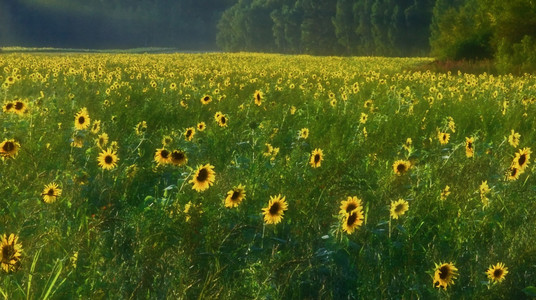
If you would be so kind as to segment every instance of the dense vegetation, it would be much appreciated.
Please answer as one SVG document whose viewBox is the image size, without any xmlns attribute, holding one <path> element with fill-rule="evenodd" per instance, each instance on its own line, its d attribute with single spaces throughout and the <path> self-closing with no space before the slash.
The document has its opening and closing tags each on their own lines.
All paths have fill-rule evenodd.
<svg viewBox="0 0 536 300">
<path fill-rule="evenodd" d="M 2 1 L 0 5 L 0 45 L 100 48 L 117 48 L 158 46 L 173 47 L 185 50 L 204 50 L 245 51 L 334 55 L 415 56 L 433 56 L 442 60 L 478 60 L 485 59 L 494 61 L 499 71 L 531 72 L 536 66 L 536 2 L 524 0 L 503 1 L 499 0 L 355 0 L 269 0 L 137 1 L 115 0 L 111 1 L 61 0 L 50 1 L 38 0 Z"/>
<path fill-rule="evenodd" d="M 347 58 L 256 54 L 90 55 L 66 54 L 0 54 L 0 103 L 0 295 L 14 299 L 106 299 L 110 298 L 157 299 L 436 299 L 519 299 L 535 293 L 536 177 L 533 151 L 536 147 L 536 77 L 527 74 L 521 77 L 409 71 L 431 59 Z"/>
</svg>

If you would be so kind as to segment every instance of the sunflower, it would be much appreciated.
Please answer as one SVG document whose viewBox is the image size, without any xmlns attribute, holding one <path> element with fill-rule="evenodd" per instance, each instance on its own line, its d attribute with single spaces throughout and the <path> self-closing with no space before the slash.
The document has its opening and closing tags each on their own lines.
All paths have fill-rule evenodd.
<svg viewBox="0 0 536 300">
<path fill-rule="evenodd" d="M 518 146 L 521 135 L 513 130 L 511 130 L 511 134 L 509 135 L 508 140 L 509 144 L 513 147 L 517 147 Z"/>
<path fill-rule="evenodd" d="M 466 157 L 470 158 L 474 156 L 474 139 L 475 138 L 471 137 L 472 138 L 466 137 L 466 146 L 465 144 Z"/>
<path fill-rule="evenodd" d="M 107 150 L 103 150 L 99 155 L 98 159 L 98 163 L 101 168 L 106 170 L 110 170 L 116 167 L 117 166 L 117 162 L 119 159 L 115 150 L 108 148 Z"/>
<path fill-rule="evenodd" d="M 392 201 L 390 207 L 390 214 L 391 218 L 396 219 L 405 214 L 406 210 L 407 212 L 409 208 L 409 206 L 408 202 L 403 199 L 399 199 L 398 201 Z"/>
<path fill-rule="evenodd" d="M 270 198 L 268 206 L 262 209 L 264 217 L 265 224 L 276 224 L 280 223 L 284 215 L 284 211 L 288 210 L 288 204 L 286 201 L 284 195 L 282 198 L 280 194 L 276 196 L 270 196 Z"/>
<path fill-rule="evenodd" d="M 364 218 L 363 213 L 361 209 L 356 209 L 343 217 L 342 229 L 349 234 L 352 234 L 354 230 L 355 230 L 360 226 L 363 224 L 363 220 Z"/>
<path fill-rule="evenodd" d="M 227 127 L 228 123 L 228 119 L 226 115 L 222 114 L 219 117 L 218 121 L 218 125 L 221 127 Z"/>
<path fill-rule="evenodd" d="M 362 202 L 358 197 L 354 196 L 353 197 L 349 196 L 346 200 L 341 201 L 341 204 L 339 213 L 344 216 L 347 215 L 356 210 L 362 210 Z"/>
<path fill-rule="evenodd" d="M 440 288 L 441 287 L 446 290 L 446 289 L 449 284 L 452 285 L 454 284 L 453 279 L 457 278 L 458 272 L 457 274 L 458 269 L 451 263 L 441 263 L 435 266 L 434 279 L 433 283 L 434 287 Z"/>
<path fill-rule="evenodd" d="M 62 191 L 58 186 L 56 183 L 51 183 L 47 185 L 46 185 L 41 195 L 43 196 L 43 201 L 46 203 L 51 203 L 55 202 L 57 198 L 61 195 Z"/>
<path fill-rule="evenodd" d="M 12 111 L 19 115 L 23 115 L 26 112 L 27 108 L 27 104 L 22 101 L 18 100 L 14 102 L 13 105 Z"/>
<path fill-rule="evenodd" d="M 90 125 L 90 118 L 86 108 L 84 106 L 75 116 L 75 128 L 78 130 L 82 130 L 87 129 Z"/>
<path fill-rule="evenodd" d="M 517 180 L 523 171 L 524 170 L 519 169 L 515 166 L 511 166 L 508 170 L 506 176 L 507 176 L 507 180 L 511 181 L 516 180 Z"/>
<path fill-rule="evenodd" d="M 173 138 L 171 136 L 167 135 L 166 135 L 162 138 L 162 142 L 161 140 L 163 146 L 166 146 L 172 143 L 173 142 Z"/>
<path fill-rule="evenodd" d="M 93 134 L 97 134 L 100 131 L 101 127 L 101 121 L 99 120 L 95 120 L 97 121 L 94 121 L 91 127 L 91 131 Z"/>
<path fill-rule="evenodd" d="M 193 138 L 195 134 L 195 128 L 193 127 L 189 127 L 189 129 L 188 127 L 184 133 L 185 139 L 187 141 L 191 141 Z"/>
<path fill-rule="evenodd" d="M 317 148 L 315 149 L 314 149 L 311 155 L 309 163 L 314 168 L 316 168 L 321 166 L 321 162 L 323 159 L 323 153 L 321 149 Z"/>
<path fill-rule="evenodd" d="M 146 121 L 140 121 L 135 127 L 136 136 L 137 135 L 141 135 L 145 133 L 147 129 L 147 125 Z"/>
<path fill-rule="evenodd" d="M 107 133 L 103 132 L 104 133 L 101 133 L 95 141 L 99 148 L 103 149 L 107 144 L 109 140 L 109 137 Z"/>
<path fill-rule="evenodd" d="M 361 124 L 365 124 L 367 122 L 368 116 L 366 113 L 361 113 L 360 122 Z"/>
<path fill-rule="evenodd" d="M 186 164 L 188 160 L 184 151 L 180 150 L 175 150 L 171 153 L 170 158 L 170 163 L 176 166 L 181 166 Z"/>
<path fill-rule="evenodd" d="M 219 122 L 219 120 L 222 114 L 223 113 L 219 111 L 215 113 L 214 118 L 216 122 Z"/>
<path fill-rule="evenodd" d="M 209 104 L 212 100 L 212 98 L 208 95 L 206 95 L 202 97 L 201 100 L 200 100 L 203 105 Z"/>
<path fill-rule="evenodd" d="M 302 128 L 299 132 L 298 138 L 305 139 L 307 139 L 309 135 L 309 129 L 307 128 Z"/>
<path fill-rule="evenodd" d="M 479 189 L 481 200 L 485 209 L 489 204 L 489 199 L 487 195 L 491 192 L 491 190 L 488 185 L 487 182 L 488 181 L 483 181 L 479 187 Z"/>
<path fill-rule="evenodd" d="M 446 185 L 444 189 L 441 191 L 440 200 L 442 200 L 442 201 L 447 199 L 447 197 L 451 194 L 450 187 L 451 186 Z"/>
<path fill-rule="evenodd" d="M 20 144 L 13 139 L 7 140 L 7 139 L 0 143 L 0 156 L 3 157 L 9 157 L 13 158 L 17 155 L 20 148 Z"/>
<path fill-rule="evenodd" d="M 512 165 L 519 169 L 519 170 L 524 171 L 527 166 L 530 162 L 530 158 L 531 150 L 530 148 L 523 148 L 516 153 Z"/>
<path fill-rule="evenodd" d="M 236 207 L 244 200 L 246 195 L 245 190 L 245 186 L 244 186 L 240 184 L 239 186 L 234 188 L 227 192 L 227 195 L 225 199 L 225 207 L 227 207 L 231 208 Z"/>
<path fill-rule="evenodd" d="M 84 137 L 81 135 L 76 135 L 72 137 L 71 142 L 71 147 L 82 148 L 84 144 Z"/>
<path fill-rule="evenodd" d="M 494 266 L 490 266 L 486 273 L 490 281 L 494 283 L 499 283 L 503 281 L 508 273 L 508 268 L 504 266 L 504 264 L 499 262 Z"/>
<path fill-rule="evenodd" d="M 293 115 L 294 115 L 297 109 L 295 106 L 291 106 L 290 109 L 290 114 Z"/>
<path fill-rule="evenodd" d="M 193 183 L 192 189 L 194 189 L 198 192 L 201 192 L 209 188 L 215 182 L 215 177 L 214 166 L 209 164 L 204 165 L 200 165 L 195 172 L 193 178 L 188 182 Z"/>
<path fill-rule="evenodd" d="M 256 92 L 255 90 L 254 97 L 254 102 L 257 106 L 261 106 L 263 98 L 263 94 L 262 92 L 257 90 Z"/>
<path fill-rule="evenodd" d="M 438 132 L 438 138 L 441 145 L 443 145 L 448 144 L 450 136 L 450 134 L 448 133 Z"/>
<path fill-rule="evenodd" d="M 393 170 L 396 175 L 402 175 L 408 171 L 411 166 L 410 162 L 405 160 L 398 160 L 393 163 Z"/>
<path fill-rule="evenodd" d="M 2 110 L 3 108 L 3 112 L 7 113 L 12 112 L 14 105 L 14 103 L 12 102 L 8 102 L 4 104 Z"/>
<path fill-rule="evenodd" d="M 0 260 L 1 268 L 6 272 L 11 272 L 15 271 L 19 268 L 21 264 L 22 246 L 18 241 L 18 237 L 14 234 L 10 234 L 9 237 L 5 234 L 4 234 L 0 243 L 1 252 L 0 255 Z"/>
<path fill-rule="evenodd" d="M 163 165 L 167 164 L 171 162 L 171 156 L 169 151 L 164 148 L 159 148 L 161 149 L 157 149 L 155 154 L 154 157 L 155 163 L 156 161 L 158 165 Z"/>
<path fill-rule="evenodd" d="M 206 124 L 205 122 L 201 122 L 197 124 L 197 130 L 201 132 L 205 130 L 206 128 Z"/>
</svg>

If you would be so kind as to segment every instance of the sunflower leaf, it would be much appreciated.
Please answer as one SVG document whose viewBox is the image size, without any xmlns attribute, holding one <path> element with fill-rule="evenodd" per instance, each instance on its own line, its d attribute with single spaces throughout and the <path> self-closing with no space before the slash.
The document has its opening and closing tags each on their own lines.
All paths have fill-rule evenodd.
<svg viewBox="0 0 536 300">
<path fill-rule="evenodd" d="M 536 287 L 534 286 L 529 286 L 525 288 L 522 291 L 527 295 L 531 297 L 536 297 Z"/>
</svg>

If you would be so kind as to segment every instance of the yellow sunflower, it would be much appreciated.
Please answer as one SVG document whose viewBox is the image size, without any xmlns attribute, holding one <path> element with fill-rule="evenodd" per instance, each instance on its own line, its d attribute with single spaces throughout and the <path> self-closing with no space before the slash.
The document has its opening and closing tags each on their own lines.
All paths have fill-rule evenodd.
<svg viewBox="0 0 536 300">
<path fill-rule="evenodd" d="M 27 110 L 27 106 L 25 102 L 18 100 L 13 103 L 13 107 L 12 111 L 19 115 L 23 115 Z"/>
<path fill-rule="evenodd" d="M 0 144 L 0 155 L 2 158 L 5 157 L 12 158 L 16 157 L 20 148 L 20 144 L 13 139 L 8 140 L 6 139 L 1 143 Z"/>
<path fill-rule="evenodd" d="M 515 156 L 512 165 L 519 169 L 519 170 L 524 171 L 530 162 L 530 158 L 531 150 L 530 148 L 524 148 L 520 150 L 515 154 Z"/>
<path fill-rule="evenodd" d="M 193 183 L 192 189 L 194 189 L 198 192 L 201 192 L 209 188 L 215 182 L 215 177 L 214 166 L 209 164 L 204 165 L 200 165 L 195 172 L 194 177 L 188 182 Z"/>
<path fill-rule="evenodd" d="M 159 148 L 161 149 L 157 149 L 155 154 L 154 157 L 154 161 L 157 162 L 158 165 L 163 165 L 167 164 L 171 162 L 171 156 L 169 151 L 164 148 Z"/>
<path fill-rule="evenodd" d="M 108 144 L 109 138 L 108 134 L 104 132 L 100 134 L 96 140 L 95 140 L 98 147 L 102 149 Z"/>
<path fill-rule="evenodd" d="M 202 97 L 201 100 L 200 100 L 203 105 L 209 104 L 212 100 L 212 98 L 208 95 L 206 95 Z"/>
<path fill-rule="evenodd" d="M 116 167 L 119 159 L 115 150 L 109 148 L 106 150 L 102 150 L 102 151 L 99 155 L 98 160 L 98 164 L 101 168 L 106 170 L 110 170 Z"/>
<path fill-rule="evenodd" d="M 309 129 L 307 128 L 302 128 L 299 132 L 298 138 L 305 139 L 307 139 L 309 135 Z"/>
<path fill-rule="evenodd" d="M 162 144 L 164 147 L 172 143 L 173 142 L 173 138 L 171 137 L 172 136 L 167 135 L 163 136 L 162 140 Z"/>
<path fill-rule="evenodd" d="M 147 129 L 147 125 L 146 121 L 140 121 L 135 127 L 136 136 L 137 135 L 141 135 L 145 133 Z"/>
<path fill-rule="evenodd" d="M 368 116 L 366 113 L 361 113 L 360 122 L 361 124 L 365 124 L 367 122 Z"/>
<path fill-rule="evenodd" d="M 399 176 L 404 174 L 410 169 L 411 165 L 409 161 L 405 160 L 398 160 L 393 163 L 393 170 L 395 174 Z"/>
<path fill-rule="evenodd" d="M 72 137 L 71 142 L 71 147 L 82 148 L 84 144 L 84 137 L 82 135 L 78 135 L 76 134 Z"/>
<path fill-rule="evenodd" d="M 511 130 L 511 134 L 509 135 L 508 140 L 509 144 L 513 147 L 517 147 L 518 146 L 521 135 L 513 130 Z"/>
<path fill-rule="evenodd" d="M 457 278 L 458 272 L 457 274 L 458 269 L 451 263 L 439 263 L 441 264 L 436 264 L 435 268 L 434 277 L 433 283 L 434 287 L 440 288 L 441 287 L 446 290 L 447 287 L 454 284 L 453 280 Z"/>
<path fill-rule="evenodd" d="M 75 116 L 75 128 L 78 130 L 82 130 L 87 129 L 90 125 L 90 118 L 86 108 L 84 106 Z"/>
<path fill-rule="evenodd" d="M 236 207 L 244 200 L 246 195 L 245 190 L 245 186 L 244 186 L 240 184 L 239 186 L 234 188 L 227 192 L 227 195 L 225 199 L 225 207 L 231 208 Z"/>
<path fill-rule="evenodd" d="M 466 157 L 470 158 L 474 156 L 474 139 L 475 138 L 471 137 L 472 138 L 466 137 L 466 143 L 465 147 Z"/>
<path fill-rule="evenodd" d="M 355 196 L 350 196 L 345 200 L 341 201 L 340 209 L 339 213 L 343 216 L 347 215 L 354 211 L 355 210 L 362 210 L 362 200 Z"/>
<path fill-rule="evenodd" d="M 450 138 L 450 134 L 448 133 L 438 132 L 438 138 L 441 145 L 449 144 L 448 143 Z"/>
<path fill-rule="evenodd" d="M 91 127 L 91 131 L 93 134 L 97 134 L 100 131 L 101 127 L 101 121 L 99 120 L 95 120 L 97 121 L 94 121 Z"/>
<path fill-rule="evenodd" d="M 191 141 L 193 138 L 195 134 L 195 130 L 194 127 L 189 127 L 189 129 L 188 127 L 184 133 L 185 139 L 187 141 Z"/>
<path fill-rule="evenodd" d="M 352 234 L 357 228 L 363 224 L 364 215 L 361 209 L 356 209 L 344 216 L 342 226 L 343 231 L 349 233 L 347 234 Z"/>
<path fill-rule="evenodd" d="M 263 98 L 263 94 L 262 92 L 257 90 L 256 92 L 255 90 L 254 97 L 254 102 L 257 106 L 261 106 Z"/>
<path fill-rule="evenodd" d="M 490 266 L 486 272 L 487 275 L 490 281 L 494 283 L 499 283 L 503 281 L 508 273 L 508 269 L 504 264 L 499 262 L 494 266 Z"/>
<path fill-rule="evenodd" d="M 409 204 L 406 200 L 402 199 L 397 200 L 399 201 L 392 201 L 390 207 L 390 214 L 391 218 L 396 219 L 405 214 L 405 212 L 409 210 Z"/>
<path fill-rule="evenodd" d="M 269 201 L 268 206 L 262 209 L 264 217 L 265 224 L 276 224 L 280 223 L 284 215 L 284 211 L 288 210 L 288 204 L 286 201 L 284 195 L 282 198 L 280 194 L 276 196 L 271 196 Z"/>
<path fill-rule="evenodd" d="M 51 203 L 55 202 L 57 198 L 61 195 L 62 191 L 58 186 L 56 183 L 51 183 L 47 185 L 46 185 L 41 195 L 43 196 L 43 201 L 46 203 Z"/>
<path fill-rule="evenodd" d="M 8 102 L 4 104 L 2 108 L 4 113 L 8 113 L 13 111 L 14 107 L 14 103 L 12 102 Z"/>
<path fill-rule="evenodd" d="M 0 243 L 0 260 L 1 268 L 7 273 L 15 271 L 20 267 L 21 263 L 22 248 L 22 244 L 18 242 L 18 237 L 14 234 L 10 234 L 9 237 L 5 234 L 3 234 L 2 239 Z"/>
<path fill-rule="evenodd" d="M 316 168 L 321 166 L 321 162 L 323 159 L 323 153 L 321 149 L 317 148 L 315 149 L 314 149 L 311 155 L 309 163 L 314 168 Z"/>
<path fill-rule="evenodd" d="M 224 114 L 220 114 L 218 121 L 218 125 L 221 127 L 227 127 L 228 123 L 228 119 L 226 115 Z"/>
<path fill-rule="evenodd" d="M 515 166 L 511 166 L 508 170 L 506 175 L 507 179 L 507 180 L 512 181 L 517 180 L 523 171 Z"/>
<path fill-rule="evenodd" d="M 197 125 L 197 130 L 201 132 L 205 130 L 206 128 L 206 123 L 204 122 L 199 122 Z"/>
<path fill-rule="evenodd" d="M 185 152 L 181 150 L 175 150 L 171 153 L 170 158 L 170 163 L 176 166 L 181 166 L 186 164 L 188 160 Z"/>
</svg>

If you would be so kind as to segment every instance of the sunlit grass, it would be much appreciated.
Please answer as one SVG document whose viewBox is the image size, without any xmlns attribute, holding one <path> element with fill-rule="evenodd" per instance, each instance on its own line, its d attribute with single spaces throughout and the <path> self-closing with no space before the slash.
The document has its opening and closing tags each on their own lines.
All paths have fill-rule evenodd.
<svg viewBox="0 0 536 300">
<path fill-rule="evenodd" d="M 1 134 L 0 235 L 16 234 L 23 252 L 6 264 L 0 279 L 0 294 L 14 298 L 230 298 L 380 298 L 524 298 L 535 283 L 536 246 L 532 240 L 536 233 L 536 193 L 531 152 L 535 146 L 536 77 L 528 74 L 522 77 L 421 72 L 413 69 L 431 59 L 353 58 L 214 53 L 156 55 L 128 54 L 5 54 L 0 56 Z M 499 263 L 509 272 L 492 275 L 488 268 Z M 442 264 L 456 266 L 456 277 L 441 272 Z"/>
</svg>

